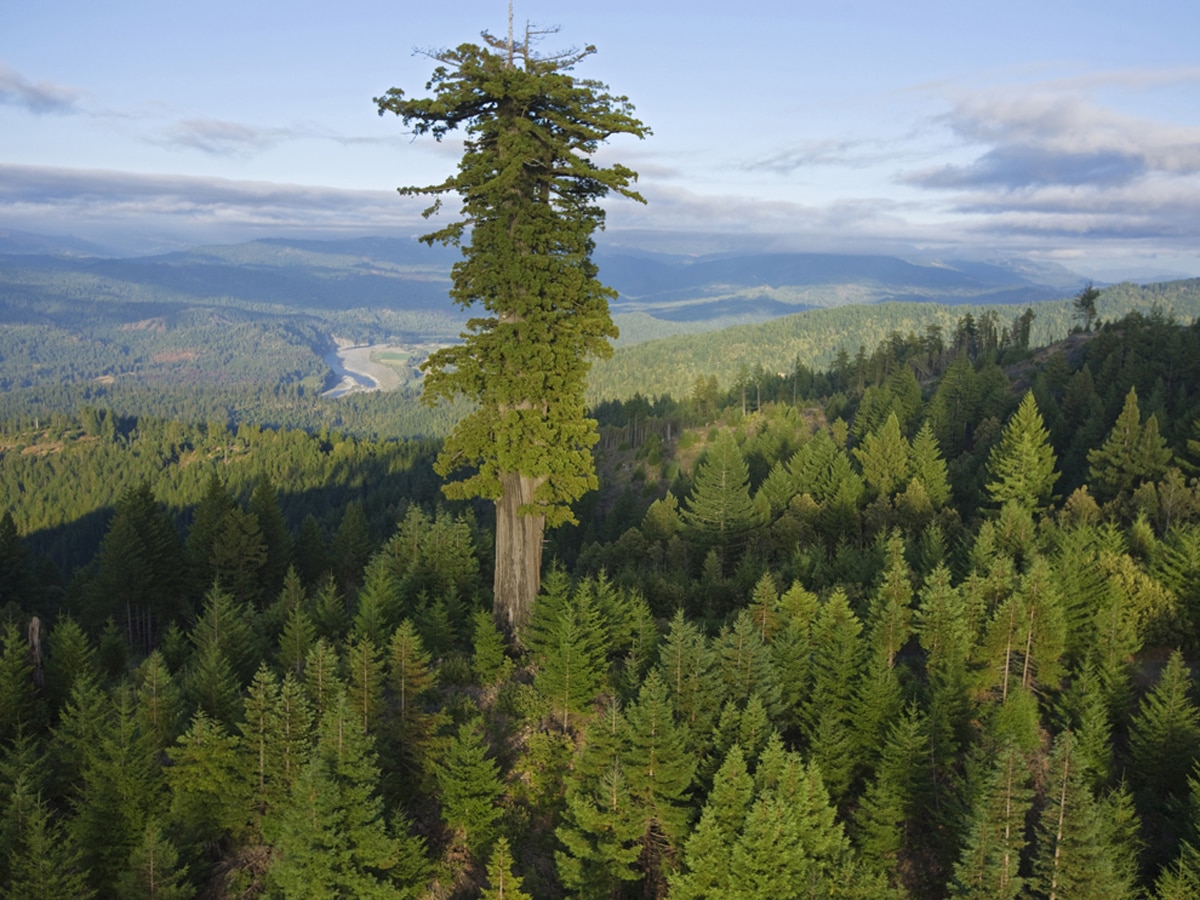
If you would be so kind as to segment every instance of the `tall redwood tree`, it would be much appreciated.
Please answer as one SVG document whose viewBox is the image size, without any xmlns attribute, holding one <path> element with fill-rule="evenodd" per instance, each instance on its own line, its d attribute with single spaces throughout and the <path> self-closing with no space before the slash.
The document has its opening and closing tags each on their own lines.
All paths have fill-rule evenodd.
<svg viewBox="0 0 1200 900">
<path fill-rule="evenodd" d="M 593 358 L 611 355 L 609 340 L 617 335 L 607 304 L 616 292 L 600 283 L 592 258 L 594 233 L 606 215 L 598 202 L 611 191 L 644 203 L 632 186 L 637 174 L 623 165 L 598 166 L 591 157 L 614 134 L 649 135 L 626 98 L 609 94 L 604 84 L 572 76 L 573 67 L 596 50 L 592 47 L 550 57 L 532 53 L 529 30 L 522 42 L 513 41 L 511 23 L 507 40 L 483 32 L 483 46 L 467 44 L 433 55 L 438 64 L 425 88 L 433 96 L 414 100 L 395 87 L 376 100 L 380 115 L 391 110 L 418 134 L 440 139 L 461 126 L 467 134 L 458 172 L 437 185 L 399 188 L 402 195 L 435 195 L 426 217 L 440 209 L 442 194 L 456 193 L 462 202 L 460 219 L 421 238 L 425 242 L 458 245 L 464 257 L 453 267 L 451 297 L 465 308 L 482 308 L 483 313 L 469 320 L 462 344 L 438 350 L 424 363 L 426 403 L 463 396 L 475 406 L 449 437 L 436 467 L 439 474 L 459 477 L 443 488 L 450 498 L 485 497 L 494 500 L 497 514 L 494 607 L 497 618 L 518 641 L 539 588 L 544 527 L 573 521 L 569 503 L 598 486 L 590 451 L 597 438 L 595 421 L 587 418 L 584 400 L 585 379 Z"/>
</svg>

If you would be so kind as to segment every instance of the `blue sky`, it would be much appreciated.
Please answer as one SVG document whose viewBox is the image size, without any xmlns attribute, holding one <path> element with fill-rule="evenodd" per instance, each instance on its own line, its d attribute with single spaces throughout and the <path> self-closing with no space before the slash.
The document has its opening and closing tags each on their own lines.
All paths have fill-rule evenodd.
<svg viewBox="0 0 1200 900">
<path fill-rule="evenodd" d="M 594 43 L 598 49 L 577 71 L 629 96 L 654 136 L 615 139 L 601 155 L 639 170 L 647 207 L 612 198 L 604 243 L 691 252 L 758 249 L 896 253 L 910 258 L 1033 256 L 1101 279 L 1152 272 L 1200 273 L 1200 5 L 1179 0 L 978 4 L 929 0 L 827 4 L 642 0 L 581 4 L 517 0 L 516 25 L 561 26 L 542 45 L 547 52 Z M 457 141 L 412 140 L 395 117 L 378 118 L 371 98 L 394 86 L 419 95 L 434 63 L 419 52 L 477 40 L 480 29 L 505 30 L 503 0 L 458 0 L 454 4 L 248 0 L 179 4 L 159 0 L 41 1 L 0 5 L 0 228 L 75 235 L 126 249 L 146 250 L 272 235 L 418 234 L 420 202 L 399 198 L 396 185 L 439 182 L 456 165 Z"/>
</svg>

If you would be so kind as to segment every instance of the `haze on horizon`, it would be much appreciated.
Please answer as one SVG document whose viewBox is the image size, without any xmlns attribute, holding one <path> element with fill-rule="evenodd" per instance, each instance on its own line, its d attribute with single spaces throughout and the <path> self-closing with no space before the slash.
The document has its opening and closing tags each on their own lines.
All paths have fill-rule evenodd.
<svg viewBox="0 0 1200 900">
<path fill-rule="evenodd" d="M 782 250 L 886 253 L 910 257 L 1032 257 L 1107 279 L 1151 271 L 1200 275 L 1200 69 L 1193 50 L 1200 9 L 1186 4 L 1017 0 L 995 8 L 925 0 L 897 6 L 873 0 L 839 6 L 620 0 L 576 10 L 540 0 L 516 3 L 517 24 L 562 27 L 543 41 L 546 52 L 595 43 L 598 49 L 576 72 L 629 96 L 655 134 L 645 142 L 618 138 L 604 152 L 638 170 L 648 207 L 612 199 L 604 244 L 684 252 Z M 377 118 L 371 98 L 394 86 L 419 95 L 435 63 L 420 51 L 477 40 L 479 30 L 505 28 L 505 3 L 467 0 L 448 8 L 352 0 L 333 6 L 312 2 L 190 5 L 48 0 L 0 8 L 0 228 L 79 237 L 126 252 L 272 236 L 416 235 L 425 230 L 420 201 L 399 198 L 395 186 L 440 182 L 458 161 L 459 141 L 412 140 L 395 118 Z"/>
</svg>

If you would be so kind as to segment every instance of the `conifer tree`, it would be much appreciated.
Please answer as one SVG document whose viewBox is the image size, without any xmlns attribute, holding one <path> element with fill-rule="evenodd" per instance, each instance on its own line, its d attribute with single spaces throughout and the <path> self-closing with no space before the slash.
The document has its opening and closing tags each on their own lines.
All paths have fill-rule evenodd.
<svg viewBox="0 0 1200 900">
<path fill-rule="evenodd" d="M 426 754 L 438 721 L 438 715 L 426 709 L 427 698 L 436 684 L 436 673 L 431 658 L 411 621 L 406 619 L 397 628 L 389 642 L 387 660 L 387 683 L 391 698 L 387 731 L 392 740 L 385 743 L 389 763 L 403 762 L 404 766 L 412 772 L 420 773 L 429 769 Z"/>
<path fill-rule="evenodd" d="M 658 666 L 681 720 L 697 738 L 707 734 L 715 720 L 720 702 L 720 675 L 716 667 L 716 655 L 707 638 L 693 623 L 687 621 L 681 609 L 673 617 L 660 653 Z"/>
<path fill-rule="evenodd" d="M 728 859 L 729 848 L 733 846 L 741 833 L 754 791 L 754 783 L 748 771 L 741 747 L 735 743 L 728 750 L 713 780 L 713 787 L 702 810 L 699 822 L 686 841 L 683 868 L 670 875 L 670 897 L 674 900 L 695 900 L 723 896 L 729 890 L 730 874 Z"/>
<path fill-rule="evenodd" d="M 348 697 L 354 710 L 360 717 L 361 728 L 368 732 L 376 728 L 383 713 L 385 672 L 382 656 L 370 638 L 364 638 L 351 644 L 348 654 Z"/>
<path fill-rule="evenodd" d="M 1130 388 L 1121 412 L 1103 444 L 1088 452 L 1089 482 L 1100 501 L 1129 495 L 1141 482 L 1157 479 L 1164 473 L 1172 455 L 1164 439 L 1159 435 L 1157 417 L 1152 415 L 1143 423 L 1141 419 L 1136 388 Z"/>
<path fill-rule="evenodd" d="M 184 548 L 190 580 L 194 592 L 197 596 L 213 583 L 215 574 L 212 558 L 212 549 L 220 530 L 221 523 L 227 512 L 234 508 L 235 504 L 215 469 L 210 469 L 203 496 L 193 509 L 191 525 L 188 530 Z"/>
<path fill-rule="evenodd" d="M 16 624 L 10 621 L 3 624 L 0 634 L 0 742 L 12 740 L 24 729 L 33 728 L 38 710 L 37 696 L 33 676 L 33 669 L 29 662 L 30 650 L 29 645 Z"/>
<path fill-rule="evenodd" d="M 170 819 L 190 858 L 201 863 L 209 848 L 235 846 L 242 840 L 252 817 L 251 786 L 241 768 L 237 740 L 220 724 L 198 711 L 189 727 L 169 754 L 172 764 L 166 771 L 171 793 Z M 152 857 L 154 837 L 147 833 L 143 847 Z M 149 877 L 153 881 L 153 862 L 151 858 Z"/>
<path fill-rule="evenodd" d="M 290 611 L 279 640 L 278 661 L 283 670 L 297 676 L 302 672 L 306 658 L 316 640 L 316 629 L 311 619 L 302 606 L 296 606 Z"/>
<path fill-rule="evenodd" d="M 178 853 L 169 838 L 165 836 L 157 821 L 153 820 L 147 823 L 140 842 L 131 851 L 126 870 L 121 874 L 118 885 L 119 896 L 133 900 L 182 900 L 194 896 L 196 889 L 186 882 L 187 866 L 178 867 Z"/>
<path fill-rule="evenodd" d="M 303 676 L 303 684 L 307 697 L 317 721 L 321 721 L 331 704 L 346 689 L 341 674 L 340 659 L 336 648 L 323 638 L 319 638 L 312 647 L 305 661 Z"/>
<path fill-rule="evenodd" d="M 804 732 L 810 757 L 821 770 L 824 783 L 837 802 L 849 791 L 859 761 L 857 731 L 854 720 L 855 704 L 854 689 L 862 669 L 861 623 L 854 614 L 843 591 L 837 589 L 821 608 L 814 630 L 814 644 L 822 649 L 814 661 L 812 691 L 807 701 L 804 716 Z"/>
<path fill-rule="evenodd" d="M 854 453 L 862 468 L 863 477 L 868 486 L 882 496 L 889 496 L 904 486 L 910 474 L 911 447 L 902 433 L 897 415 L 892 411 L 882 426 L 866 435 L 859 447 L 855 448 Z"/>
<path fill-rule="evenodd" d="M 718 654 L 720 676 L 725 688 L 723 697 L 743 705 L 753 695 L 757 695 L 772 714 L 779 711 L 780 706 L 781 688 L 769 648 L 761 636 L 762 629 L 751 610 L 743 609 L 737 614 L 731 626 L 724 627 L 714 643 L 714 650 Z"/>
<path fill-rule="evenodd" d="M 472 669 L 478 682 L 485 686 L 507 677 L 513 669 L 513 663 L 506 655 L 503 635 L 496 626 L 494 618 L 489 611 L 481 609 L 473 613 Z"/>
<path fill-rule="evenodd" d="M 1027 391 L 1016 412 L 1005 426 L 1000 441 L 990 451 L 987 467 L 989 478 L 986 487 L 993 502 L 999 505 L 1012 501 L 1033 512 L 1046 507 L 1052 499 L 1052 490 L 1059 476 L 1056 470 L 1056 458 L 1032 391 Z"/>
<path fill-rule="evenodd" d="M 511 848 L 506 838 L 501 837 L 496 842 L 492 850 L 487 867 L 487 886 L 480 895 L 480 900 L 532 900 L 532 896 L 524 891 L 523 880 L 513 873 L 513 860 Z"/>
<path fill-rule="evenodd" d="M 1171 655 L 1156 685 L 1143 700 L 1128 727 L 1131 759 L 1130 778 L 1148 842 L 1147 859 L 1152 871 L 1162 866 L 1174 856 L 1186 832 L 1188 780 L 1200 756 L 1200 711 L 1190 696 L 1191 673 L 1178 650 Z"/>
<path fill-rule="evenodd" d="M 331 700 L 321 721 L 316 751 L 307 766 L 299 773 L 290 802 L 266 823 L 268 835 L 279 854 L 268 872 L 268 883 L 275 892 L 290 897 L 350 897 L 373 898 L 396 897 L 397 885 L 393 883 L 392 870 L 403 870 L 408 878 L 423 871 L 423 843 L 407 835 L 405 823 L 400 823 L 401 836 L 395 836 L 384 819 L 382 802 L 377 793 L 379 774 L 370 738 L 362 732 L 343 692 Z"/>
<path fill-rule="evenodd" d="M 1136 868 L 1129 848 L 1111 840 L 1111 827 L 1106 819 L 1110 811 L 1093 796 L 1089 786 L 1085 761 L 1074 757 L 1074 736 L 1068 729 L 1058 737 L 1051 760 L 1046 803 L 1040 814 L 1037 829 L 1037 849 L 1033 865 L 1035 888 L 1040 896 L 1051 898 L 1087 898 L 1091 900 L 1116 900 L 1137 895 L 1134 880 Z"/>
<path fill-rule="evenodd" d="M 11 842 L 6 844 L 8 877 L 0 888 L 0 896 L 8 900 L 61 900 L 66 897 L 75 900 L 89 900 L 96 895 L 89 885 L 77 846 L 72 842 L 61 823 L 52 816 L 48 805 L 39 794 L 33 794 L 22 781 L 16 785 L 5 817 L 15 827 Z"/>
<path fill-rule="evenodd" d="M 256 483 L 247 505 L 247 512 L 257 519 L 266 549 L 266 559 L 261 571 L 261 589 L 267 597 L 274 596 L 283 585 L 285 576 L 290 568 L 293 542 L 280 506 L 277 489 L 268 475 L 262 475 Z"/>
<path fill-rule="evenodd" d="M 99 673 L 95 649 L 86 633 L 71 616 L 64 614 L 57 616 L 48 638 L 45 668 L 45 691 L 52 713 L 57 713 L 68 700 L 75 682 L 80 679 L 99 679 Z"/>
<path fill-rule="evenodd" d="M 595 699 L 604 681 L 605 640 L 591 591 L 580 587 L 573 590 L 565 574 L 557 571 L 548 577 L 527 632 L 527 640 L 537 669 L 534 683 L 539 692 L 549 700 L 554 718 L 565 732 L 569 729 L 572 717 L 582 713 Z"/>
<path fill-rule="evenodd" d="M 39 592 L 35 576 L 29 561 L 29 553 L 22 539 L 10 510 L 6 510 L 0 518 L 0 608 L 10 604 L 29 611 L 34 609 Z"/>
<path fill-rule="evenodd" d="M 688 751 L 683 732 L 675 724 L 675 711 L 665 686 L 657 672 L 651 672 L 640 689 L 637 701 L 628 708 L 625 717 L 628 728 L 628 747 L 624 764 L 630 796 L 640 813 L 643 831 L 640 864 L 648 884 L 659 884 L 674 866 L 673 857 L 682 846 L 690 816 L 687 803 L 697 761 Z"/>
<path fill-rule="evenodd" d="M 920 482 L 934 508 L 941 508 L 950 498 L 950 491 L 947 466 L 930 422 L 926 420 L 918 431 L 912 442 L 912 451 L 910 461 L 910 469 L 912 476 Z"/>
<path fill-rule="evenodd" d="M 685 500 L 681 513 L 687 532 L 702 548 L 716 548 L 725 567 L 729 568 L 756 523 L 756 514 L 749 490 L 749 472 L 741 452 L 731 432 L 722 430 L 697 468 L 692 491 Z"/>
<path fill-rule="evenodd" d="M 172 745 L 184 725 L 184 701 L 180 688 L 171 674 L 161 653 L 156 649 L 143 661 L 134 674 L 135 695 L 139 725 L 149 737 L 157 750 L 162 751 Z"/>
<path fill-rule="evenodd" d="M 268 547 L 256 516 L 234 505 L 221 519 L 210 550 L 210 556 L 215 581 L 225 586 L 238 601 L 256 609 L 264 600 L 264 570 L 268 562 Z"/>
<path fill-rule="evenodd" d="M 454 266 L 452 297 L 465 308 L 481 303 L 487 315 L 470 320 L 463 344 L 435 352 L 426 363 L 425 397 L 432 401 L 464 396 L 477 407 L 456 427 L 438 461 L 439 474 L 450 475 L 466 465 L 477 472 L 447 486 L 450 497 L 483 496 L 497 504 L 497 544 L 494 595 L 498 620 L 518 637 L 528 621 L 539 587 L 543 527 L 573 520 L 568 504 L 597 485 L 589 449 L 596 439 L 595 423 L 585 415 L 584 382 L 592 357 L 610 354 L 609 339 L 617 335 L 606 305 L 615 293 L 600 283 L 591 257 L 594 231 L 603 224 L 604 212 L 597 203 L 611 191 L 641 201 L 631 186 L 637 174 L 622 165 L 598 166 L 591 158 L 602 142 L 617 134 L 648 135 L 626 98 L 610 95 L 601 83 L 576 79 L 569 71 L 595 49 L 544 57 L 535 54 L 528 29 L 523 41 L 514 41 L 511 30 L 507 41 L 484 34 L 485 47 L 468 44 L 436 54 L 439 64 L 429 84 L 435 97 L 409 100 L 395 87 L 376 100 L 380 114 L 391 110 L 418 134 L 432 134 L 437 140 L 462 125 L 468 136 L 458 173 L 435 186 L 402 189 L 402 193 L 434 195 L 457 191 L 463 200 L 462 219 L 422 238 L 462 247 L 463 259 Z"/>
<path fill-rule="evenodd" d="M 132 689 L 126 685 L 117 688 L 100 713 L 93 745 L 85 749 L 80 783 L 74 800 L 75 814 L 69 825 L 71 836 L 80 850 L 83 864 L 91 873 L 92 884 L 101 895 L 112 893 L 133 849 L 141 839 L 146 818 L 163 813 L 167 798 L 163 774 L 153 738 L 140 727 Z"/>
<path fill-rule="evenodd" d="M 929 870 L 931 861 L 925 843 L 933 825 L 932 804 L 933 777 L 926 718 L 911 706 L 888 728 L 874 779 L 867 788 L 855 813 L 853 831 L 860 856 L 867 868 L 886 877 L 893 887 L 905 886 L 917 896 L 933 887 L 923 878 Z"/>
<path fill-rule="evenodd" d="M 499 766 L 491 756 L 480 732 L 481 722 L 476 720 L 462 723 L 433 767 L 443 819 L 456 841 L 477 856 L 486 851 L 496 836 L 496 822 L 504 810 L 497 804 L 504 792 Z"/>
<path fill-rule="evenodd" d="M 1025 818 L 1032 801 L 1027 760 L 1012 742 L 999 747 L 981 789 L 977 792 L 970 813 L 966 838 L 950 887 L 950 896 L 956 898 L 1013 898 L 1019 895 L 1024 883 L 1019 873 L 1022 854 L 1026 845 Z"/>
</svg>

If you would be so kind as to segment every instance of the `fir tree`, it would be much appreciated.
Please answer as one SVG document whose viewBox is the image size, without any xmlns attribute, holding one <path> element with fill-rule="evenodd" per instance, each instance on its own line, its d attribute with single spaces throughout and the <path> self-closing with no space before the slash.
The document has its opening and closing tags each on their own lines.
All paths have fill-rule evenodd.
<svg viewBox="0 0 1200 900">
<path fill-rule="evenodd" d="M 684 502 L 681 514 L 688 533 L 701 547 L 717 549 L 725 566 L 729 567 L 755 525 L 757 518 L 749 489 L 749 472 L 732 433 L 722 430 L 697 468 L 692 491 Z"/>
<path fill-rule="evenodd" d="M 995 755 L 985 781 L 976 795 L 971 809 L 966 837 L 950 888 L 950 896 L 956 898 L 1015 898 L 1020 892 L 1024 883 L 1018 872 L 1026 843 L 1025 817 L 1032 800 L 1026 759 L 1013 743 L 1001 747 Z"/>
<path fill-rule="evenodd" d="M 1088 452 L 1089 480 L 1098 500 L 1106 500 L 1129 495 L 1142 482 L 1155 480 L 1163 475 L 1172 455 L 1158 432 L 1157 418 L 1152 414 L 1144 424 L 1141 420 L 1136 389 L 1130 388 L 1115 424 L 1102 445 Z"/>
<path fill-rule="evenodd" d="M 399 867 L 421 870 L 422 865 L 410 866 L 410 856 L 423 856 L 422 844 L 406 836 L 395 838 L 384 820 L 382 803 L 377 792 L 379 773 L 369 737 L 363 733 L 345 697 L 341 692 L 330 702 L 320 725 L 316 753 L 297 778 L 289 803 L 267 822 L 267 833 L 279 854 L 267 874 L 270 887 L 286 897 L 385 898 L 397 895 L 390 873 Z"/>
<path fill-rule="evenodd" d="M 452 833 L 455 843 L 460 844 L 477 856 L 486 851 L 496 836 L 495 823 L 503 812 L 498 802 L 504 793 L 499 767 L 491 756 L 480 732 L 480 721 L 469 721 L 460 725 L 454 737 L 447 745 L 444 753 L 433 765 L 442 812 L 442 818 Z"/>
<path fill-rule="evenodd" d="M 993 502 L 1000 506 L 1012 500 L 1032 512 L 1045 507 L 1051 502 L 1053 487 L 1059 476 L 1056 470 L 1056 458 L 1032 391 L 1027 391 L 1016 412 L 1004 428 L 999 443 L 994 446 L 989 455 L 987 467 L 989 478 L 986 487 Z"/>
<path fill-rule="evenodd" d="M 539 692 L 549 700 L 554 717 L 564 731 L 570 727 L 571 717 L 582 713 L 595 699 L 603 683 L 605 640 L 591 591 L 581 588 L 572 591 L 565 574 L 556 572 L 547 578 L 526 636 L 537 668 L 534 683 Z"/>
<path fill-rule="evenodd" d="M 496 842 L 492 850 L 487 867 L 487 886 L 480 895 L 480 900 L 532 900 L 532 896 L 524 892 L 523 880 L 513 873 L 513 860 L 511 848 L 506 838 L 501 837 Z"/>
<path fill-rule="evenodd" d="M 60 822 L 53 818 L 48 804 L 38 795 L 31 794 L 23 782 L 17 785 L 6 813 L 7 820 L 15 826 L 11 843 L 7 843 L 8 861 L 8 877 L 0 891 L 0 897 L 13 900 L 89 900 L 95 895 L 88 883 L 87 874 L 82 865 L 78 848 L 71 840 Z"/>
<path fill-rule="evenodd" d="M 195 889 L 186 882 L 187 866 L 178 867 L 178 855 L 175 848 L 158 823 L 152 819 L 146 826 L 141 840 L 131 852 L 126 870 L 121 875 L 118 885 L 119 896 L 133 900 L 184 900 L 195 895 Z"/>
</svg>

